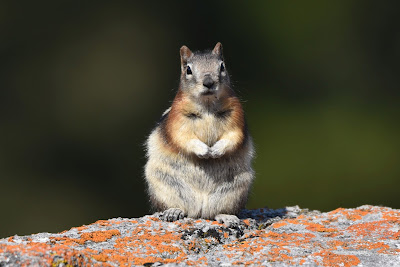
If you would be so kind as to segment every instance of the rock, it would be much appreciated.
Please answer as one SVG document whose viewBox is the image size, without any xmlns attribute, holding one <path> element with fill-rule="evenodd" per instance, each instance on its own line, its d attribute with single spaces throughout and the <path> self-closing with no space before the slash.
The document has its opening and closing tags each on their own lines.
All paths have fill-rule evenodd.
<svg viewBox="0 0 400 267">
<path fill-rule="evenodd" d="M 99 221 L 92 224 L 74 228 L 57 234 L 41 233 L 28 236 L 14 236 L 0 240 L 0 266 L 129 266 L 133 265 L 158 266 L 212 265 L 217 266 L 245 265 L 282 266 L 300 265 L 307 266 L 400 266 L 400 210 L 382 207 L 364 205 L 355 209 L 345 209 L 341 208 L 325 213 L 292 207 L 274 210 L 266 208 L 251 210 L 243 210 L 240 215 L 241 224 L 232 228 L 228 228 L 214 221 L 187 218 L 174 222 L 164 222 L 159 219 L 160 213 L 135 219 L 118 218 Z"/>
</svg>

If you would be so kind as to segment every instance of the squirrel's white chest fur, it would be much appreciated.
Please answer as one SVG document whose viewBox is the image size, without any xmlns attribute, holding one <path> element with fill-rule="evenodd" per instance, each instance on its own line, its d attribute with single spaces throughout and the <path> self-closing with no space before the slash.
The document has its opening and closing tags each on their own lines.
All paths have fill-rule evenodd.
<svg viewBox="0 0 400 267">
<path fill-rule="evenodd" d="M 214 115 L 215 114 L 205 113 L 201 117 L 193 119 L 189 119 L 185 122 L 197 137 L 200 140 L 209 146 L 214 145 L 220 138 L 224 131 L 225 122 Z"/>
</svg>

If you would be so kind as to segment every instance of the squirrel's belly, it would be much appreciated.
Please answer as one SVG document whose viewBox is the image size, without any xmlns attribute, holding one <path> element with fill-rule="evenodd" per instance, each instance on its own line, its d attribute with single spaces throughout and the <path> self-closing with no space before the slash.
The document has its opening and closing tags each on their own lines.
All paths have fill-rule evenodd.
<svg viewBox="0 0 400 267">
<path fill-rule="evenodd" d="M 183 154 L 173 154 L 161 147 L 162 137 L 157 132 L 153 132 L 149 138 L 148 143 L 148 160 L 145 170 L 145 175 L 148 185 L 149 193 L 153 199 L 156 199 L 164 209 L 169 208 L 181 208 L 189 217 L 196 218 L 206 218 L 211 219 L 219 213 L 223 213 L 234 214 L 241 205 L 242 201 L 247 195 L 253 178 L 253 174 L 249 160 L 241 154 L 248 155 L 245 151 L 241 152 L 229 157 L 217 159 L 199 159 Z"/>
<path fill-rule="evenodd" d="M 251 169 L 247 171 L 235 169 L 232 165 L 226 162 L 219 164 L 211 160 L 207 161 L 202 161 L 202 164 L 191 162 L 187 162 L 176 171 L 174 176 L 177 180 L 182 182 L 182 188 L 184 192 L 177 193 L 182 196 L 182 208 L 189 217 L 196 218 L 202 218 L 213 219 L 217 214 L 224 213 L 233 214 L 240 204 L 243 194 L 247 195 L 251 182 L 253 173 Z"/>
</svg>

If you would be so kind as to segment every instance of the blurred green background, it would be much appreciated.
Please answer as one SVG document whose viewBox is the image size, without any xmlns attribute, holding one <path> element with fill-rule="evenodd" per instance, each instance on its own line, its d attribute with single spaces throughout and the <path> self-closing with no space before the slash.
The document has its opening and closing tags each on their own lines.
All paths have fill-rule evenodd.
<svg viewBox="0 0 400 267">
<path fill-rule="evenodd" d="M 168 1 L 136 3 L 132 1 L 0 1 L 0 190 L 0 237 L 46 231 L 54 232 L 112 217 L 139 217 L 149 212 L 144 190 L 143 169 L 145 162 L 143 143 L 163 111 L 169 107 L 177 88 L 180 73 L 179 48 L 184 44 L 194 50 L 211 49 L 217 41 L 223 42 L 226 61 L 236 90 L 243 101 L 250 129 L 256 145 L 257 155 L 254 165 L 257 177 L 248 206 L 254 208 L 266 206 L 275 208 L 298 204 L 302 207 L 326 211 L 340 207 L 354 207 L 364 204 L 385 205 L 400 209 L 400 139 L 399 108 L 400 16 L 399 2 L 347 1 Z"/>
</svg>

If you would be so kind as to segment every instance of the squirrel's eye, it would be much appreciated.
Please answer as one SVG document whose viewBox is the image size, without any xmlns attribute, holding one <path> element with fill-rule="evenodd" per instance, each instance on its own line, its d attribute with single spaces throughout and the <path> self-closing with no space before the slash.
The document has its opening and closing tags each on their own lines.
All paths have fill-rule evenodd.
<svg viewBox="0 0 400 267">
<path fill-rule="evenodd" d="M 221 63 L 220 70 L 221 72 L 225 71 L 225 68 L 224 63 Z"/>
<path fill-rule="evenodd" d="M 186 71 L 187 75 L 191 75 L 192 73 L 192 71 L 190 67 L 188 66 L 187 65 L 187 70 Z"/>
</svg>

